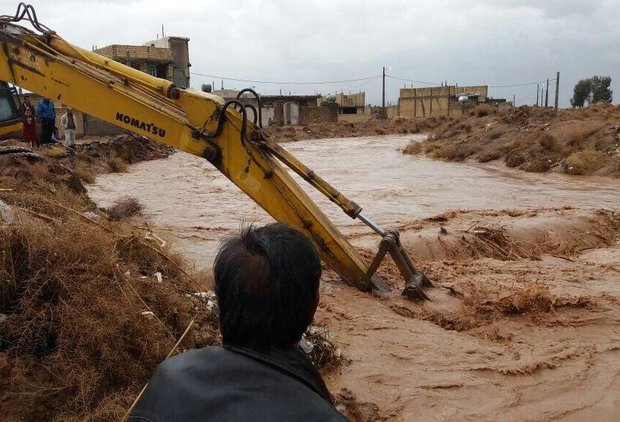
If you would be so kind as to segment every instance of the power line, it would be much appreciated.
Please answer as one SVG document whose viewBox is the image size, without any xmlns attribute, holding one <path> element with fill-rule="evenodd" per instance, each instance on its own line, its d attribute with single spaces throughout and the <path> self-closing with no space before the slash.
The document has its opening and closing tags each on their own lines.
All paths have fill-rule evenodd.
<svg viewBox="0 0 620 422">
<path fill-rule="evenodd" d="M 420 81 L 407 78 L 400 77 L 386 74 L 386 78 L 387 77 L 394 79 L 405 81 L 422 84 L 431 85 L 439 85 L 442 83 L 430 82 Z"/>
<path fill-rule="evenodd" d="M 535 82 L 531 82 L 511 84 L 499 85 L 486 85 L 490 88 L 505 88 L 512 87 L 529 86 L 544 83 L 546 81 L 537 81 Z M 386 75 L 386 77 L 399 80 L 411 82 L 420 84 L 437 86 L 441 85 L 441 82 L 433 82 L 421 81 L 408 78 L 401 77 L 390 75 Z M 550 82 L 556 79 L 549 79 Z M 458 85 L 465 86 L 467 85 L 460 84 Z"/>
<path fill-rule="evenodd" d="M 191 72 L 192 75 L 207 77 L 215 79 L 221 79 L 230 81 L 252 83 L 270 84 L 285 85 L 313 85 L 332 84 L 341 83 L 356 82 L 367 81 L 375 79 L 381 78 L 381 76 L 375 76 L 360 78 L 340 80 L 328 81 L 308 81 L 304 82 L 296 81 L 271 81 L 255 80 L 235 78 L 213 75 L 206 74 L 195 72 Z"/>
<path fill-rule="evenodd" d="M 489 88 L 504 88 L 513 87 L 530 86 L 540 84 L 544 84 L 545 80 L 542 81 L 513 84 L 503 85 L 488 85 Z M 555 77 L 554 79 L 549 79 L 549 81 L 555 81 Z"/>
</svg>

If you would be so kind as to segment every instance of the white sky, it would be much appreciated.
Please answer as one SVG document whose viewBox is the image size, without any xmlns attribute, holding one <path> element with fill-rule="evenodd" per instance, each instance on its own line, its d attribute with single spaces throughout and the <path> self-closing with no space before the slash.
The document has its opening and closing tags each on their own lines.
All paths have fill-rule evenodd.
<svg viewBox="0 0 620 422">
<path fill-rule="evenodd" d="M 555 71 L 561 71 L 560 104 L 568 107 L 573 87 L 578 80 L 595 74 L 611 76 L 615 104 L 620 97 L 620 0 L 272 0 L 213 0 L 143 1 L 121 0 L 93 1 L 63 0 L 31 0 L 41 21 L 69 41 L 84 48 L 114 44 L 141 44 L 156 37 L 164 23 L 166 35 L 189 36 L 191 72 L 245 79 L 275 81 L 329 81 L 379 76 L 383 65 L 391 67 L 389 74 L 419 81 L 499 85 L 539 81 L 555 77 Z M 381 101 L 381 78 L 375 80 L 321 85 L 278 85 L 224 81 L 225 88 L 241 88 L 254 85 L 261 93 L 274 94 L 280 91 L 300 94 L 367 91 L 367 102 L 378 105 Z M 516 93 L 517 105 L 536 102 L 536 85 L 524 87 L 491 88 L 490 95 L 511 100 Z M 397 102 L 399 88 L 406 82 L 387 78 L 387 102 Z M 14 14 L 18 0 L 0 0 L 0 14 Z M 201 83 L 221 82 L 214 78 L 191 75 L 191 85 L 198 89 Z M 553 100 L 553 82 L 549 102 Z"/>
</svg>

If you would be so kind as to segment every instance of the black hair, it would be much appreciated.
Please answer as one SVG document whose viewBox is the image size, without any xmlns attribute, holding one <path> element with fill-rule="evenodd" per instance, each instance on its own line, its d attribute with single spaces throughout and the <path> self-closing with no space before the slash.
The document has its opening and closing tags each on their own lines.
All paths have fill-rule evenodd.
<svg viewBox="0 0 620 422">
<path fill-rule="evenodd" d="M 262 349 L 271 347 L 286 348 L 293 346 L 301 337 L 307 327 L 312 321 L 316 308 L 321 270 L 320 260 L 310 240 L 298 231 L 284 224 L 274 223 L 258 228 L 251 226 L 241 230 L 240 234 L 226 240 L 218 252 L 214 266 L 215 289 L 219 304 L 220 326 L 224 345 Z"/>
</svg>

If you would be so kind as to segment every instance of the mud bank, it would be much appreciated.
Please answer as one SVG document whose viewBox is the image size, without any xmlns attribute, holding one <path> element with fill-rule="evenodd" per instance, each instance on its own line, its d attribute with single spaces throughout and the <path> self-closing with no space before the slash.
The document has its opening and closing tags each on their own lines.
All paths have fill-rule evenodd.
<svg viewBox="0 0 620 422">
<path fill-rule="evenodd" d="M 433 131 L 426 142 L 411 144 L 403 151 L 407 154 L 425 154 L 433 158 L 451 161 L 474 160 L 480 162 L 499 160 L 508 166 L 531 172 L 544 172 L 553 171 L 576 175 L 586 175 L 590 174 L 620 177 L 620 106 L 597 104 L 583 109 L 561 110 L 557 116 L 552 109 L 524 106 L 517 108 L 496 108 L 484 104 L 472 110 L 470 114 L 458 119 L 449 119 Z"/>
</svg>

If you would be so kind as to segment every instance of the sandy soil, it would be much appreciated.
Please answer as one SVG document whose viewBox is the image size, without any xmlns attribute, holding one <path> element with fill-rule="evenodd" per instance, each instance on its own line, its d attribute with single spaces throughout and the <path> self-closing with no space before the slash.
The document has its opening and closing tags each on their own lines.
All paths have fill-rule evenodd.
<svg viewBox="0 0 620 422">
<path fill-rule="evenodd" d="M 617 217 L 607 213 L 573 210 L 545 210 L 514 216 L 504 213 L 470 212 L 416 222 L 402 232 L 404 243 L 437 286 L 428 291 L 433 301 L 415 304 L 396 293 L 385 295 L 367 295 L 340 283 L 332 272 L 326 274 L 318 320 L 333 330 L 349 363 L 328 376 L 328 385 L 348 404 L 349 416 L 357 420 L 618 420 L 620 405 L 617 392 L 620 387 L 620 265 Z M 485 253 L 455 253 L 446 243 L 469 236 L 475 227 L 502 227 L 514 248 L 532 257 L 484 257 Z M 393 284 L 397 279 L 394 269 L 384 268 Z M 461 250 L 474 250 L 470 241 L 462 240 Z M 358 239 L 356 243 L 369 246 L 373 241 Z M 545 242 L 528 243 L 533 238 L 546 238 Z M 440 224 L 449 234 L 439 234 Z"/>
</svg>

